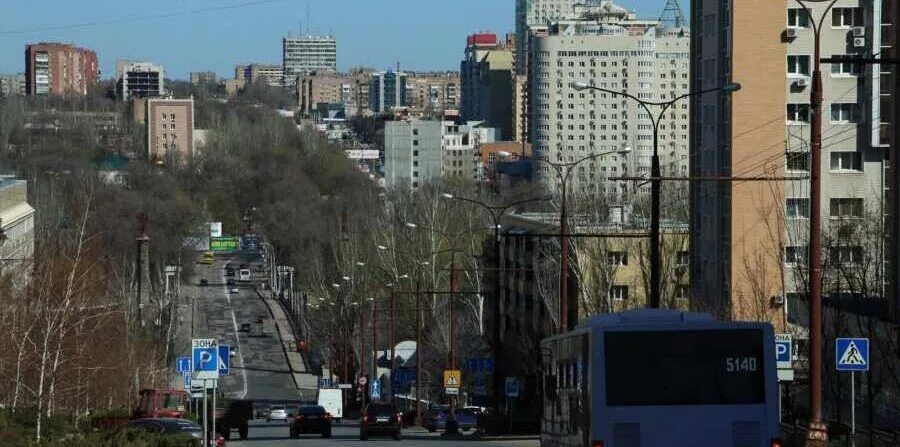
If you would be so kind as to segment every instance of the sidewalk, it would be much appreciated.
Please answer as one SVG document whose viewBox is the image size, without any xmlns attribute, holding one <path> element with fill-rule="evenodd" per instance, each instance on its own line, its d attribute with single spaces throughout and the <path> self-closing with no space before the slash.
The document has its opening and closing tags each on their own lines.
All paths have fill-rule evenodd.
<svg viewBox="0 0 900 447">
<path fill-rule="evenodd" d="M 275 323 L 276 330 L 281 341 L 284 352 L 288 362 L 289 367 L 292 372 L 293 379 L 297 388 L 305 398 L 312 398 L 317 390 L 318 386 L 318 377 L 308 372 L 308 366 L 303 356 L 297 351 L 296 342 L 291 324 L 280 303 L 275 299 L 267 295 L 257 287 L 256 292 L 266 305 Z"/>
</svg>

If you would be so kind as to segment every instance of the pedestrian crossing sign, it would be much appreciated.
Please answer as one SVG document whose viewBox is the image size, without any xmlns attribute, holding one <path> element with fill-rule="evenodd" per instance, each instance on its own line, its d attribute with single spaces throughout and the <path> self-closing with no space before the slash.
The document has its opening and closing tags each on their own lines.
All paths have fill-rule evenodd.
<svg viewBox="0 0 900 447">
<path fill-rule="evenodd" d="M 836 358 L 836 369 L 840 371 L 869 371 L 869 338 L 838 338 L 836 341 L 835 360 Z"/>
<path fill-rule="evenodd" d="M 444 389 L 456 389 L 460 388 L 461 380 L 461 370 L 445 370 L 443 375 L 444 381 Z"/>
</svg>

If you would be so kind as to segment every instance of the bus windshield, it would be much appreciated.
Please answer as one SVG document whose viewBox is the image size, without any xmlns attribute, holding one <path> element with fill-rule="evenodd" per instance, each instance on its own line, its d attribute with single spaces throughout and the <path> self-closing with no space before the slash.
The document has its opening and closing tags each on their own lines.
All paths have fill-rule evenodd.
<svg viewBox="0 0 900 447">
<path fill-rule="evenodd" d="M 759 404 L 765 401 L 765 374 L 763 350 L 763 334 L 759 329 L 736 330 L 605 332 L 607 406 L 693 405 L 716 405 Z"/>
</svg>

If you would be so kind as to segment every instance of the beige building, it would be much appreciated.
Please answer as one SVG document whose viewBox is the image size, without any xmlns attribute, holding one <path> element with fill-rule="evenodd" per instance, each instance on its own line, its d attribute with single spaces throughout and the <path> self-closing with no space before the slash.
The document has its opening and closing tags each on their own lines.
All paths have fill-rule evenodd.
<svg viewBox="0 0 900 447">
<path fill-rule="evenodd" d="M 460 78 L 457 72 L 433 72 L 423 73 L 407 72 L 406 85 L 406 98 L 408 107 L 421 110 L 426 116 L 431 115 L 440 116 L 445 110 L 458 108 L 460 85 Z"/>
<path fill-rule="evenodd" d="M 822 209 L 809 209 L 809 123 L 813 38 L 810 20 L 794 3 L 782 4 L 781 21 L 772 20 L 771 3 L 757 0 L 727 3 L 705 0 L 691 2 L 693 22 L 701 32 L 693 36 L 692 65 L 699 75 L 692 79 L 692 90 L 712 89 L 733 81 L 741 84 L 743 89 L 731 95 L 714 93 L 693 99 L 691 175 L 797 178 L 793 180 L 737 182 L 692 182 L 692 277 L 694 306 L 723 318 L 770 321 L 782 328 L 791 321 L 805 327 L 806 266 L 808 262 L 809 215 L 818 211 L 823 217 L 825 276 L 824 293 L 835 299 L 856 293 L 849 284 L 837 281 L 833 265 L 852 268 L 864 276 L 870 295 L 881 295 L 882 275 L 859 271 L 865 256 L 876 257 L 870 265 L 881 266 L 881 254 L 854 235 L 867 225 L 875 246 L 880 245 L 881 223 L 885 191 L 886 154 L 890 144 L 882 135 L 880 68 L 865 67 L 866 82 L 861 82 L 856 68 L 848 64 L 822 64 L 823 91 Z M 840 0 L 824 18 L 821 54 L 837 55 L 881 49 L 881 3 Z M 824 6 L 812 3 L 814 17 L 823 17 Z"/>
<path fill-rule="evenodd" d="M 283 38 L 283 62 L 284 72 L 283 85 L 292 87 L 297 81 L 299 77 L 315 73 L 333 73 L 337 71 L 337 48 L 336 39 L 332 36 L 322 36 L 307 35 L 303 36 Z"/>
<path fill-rule="evenodd" d="M 514 69 L 514 50 L 512 42 L 498 42 L 496 34 L 482 33 L 470 35 L 467 40 L 464 60 L 460 63 L 461 71 L 461 113 L 464 120 L 485 120 L 490 126 L 500 128 L 505 141 L 518 138 L 514 134 L 514 87 L 513 83 Z"/>
<path fill-rule="evenodd" d="M 297 84 L 298 103 L 302 112 L 309 116 L 316 110 L 316 105 L 322 103 L 343 104 L 348 116 L 356 115 L 359 110 L 359 105 L 363 103 L 363 109 L 368 102 L 369 77 L 371 72 L 363 70 L 357 70 L 351 73 L 316 73 L 299 77 Z"/>
<path fill-rule="evenodd" d="M 244 85 L 253 84 L 259 82 L 263 82 L 271 86 L 276 87 L 283 86 L 284 71 L 281 65 L 271 64 L 254 64 L 245 65 L 237 65 L 235 68 L 235 79 L 243 81 Z"/>
<path fill-rule="evenodd" d="M 146 101 L 146 121 L 148 156 L 148 160 L 154 163 L 170 165 L 188 160 L 194 155 L 194 105 L 193 98 L 189 99 L 150 99 Z"/>
</svg>

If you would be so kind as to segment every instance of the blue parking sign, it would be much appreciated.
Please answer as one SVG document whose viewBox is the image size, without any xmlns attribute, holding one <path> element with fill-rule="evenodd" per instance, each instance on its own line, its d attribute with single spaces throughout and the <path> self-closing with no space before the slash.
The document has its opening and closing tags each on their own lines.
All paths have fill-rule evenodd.
<svg viewBox="0 0 900 447">
<path fill-rule="evenodd" d="M 230 371 L 230 345 L 218 345 L 218 372 L 220 376 L 225 376 L 229 375 Z"/>
<path fill-rule="evenodd" d="M 194 378 L 199 379 L 218 379 L 219 365 L 217 341 L 214 339 L 194 339 L 192 342 L 192 362 Z"/>
</svg>

